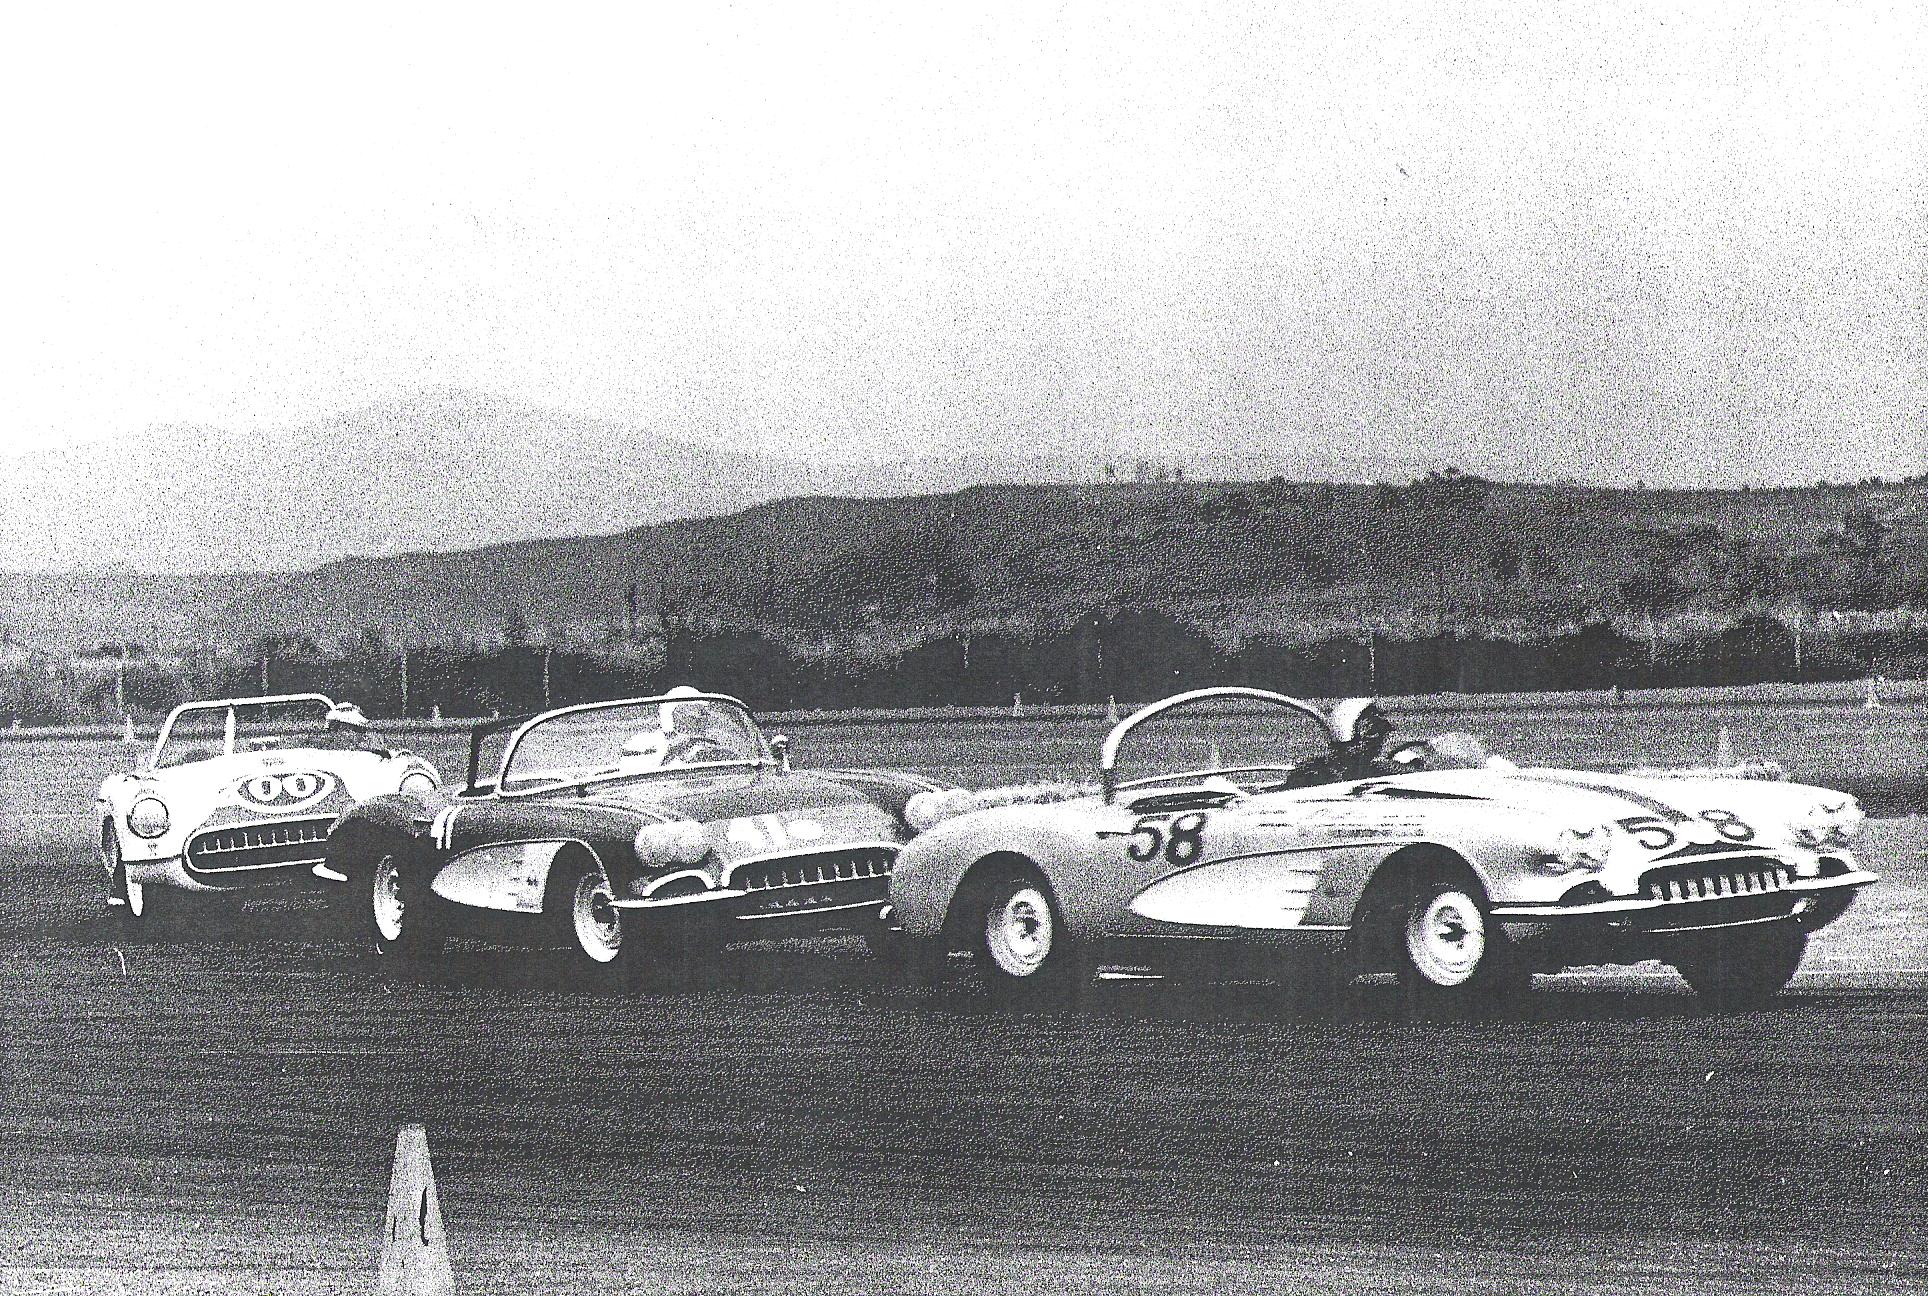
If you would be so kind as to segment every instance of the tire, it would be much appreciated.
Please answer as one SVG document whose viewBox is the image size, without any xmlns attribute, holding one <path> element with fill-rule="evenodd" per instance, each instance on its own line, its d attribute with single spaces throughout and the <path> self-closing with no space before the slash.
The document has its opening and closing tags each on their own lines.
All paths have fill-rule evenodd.
<svg viewBox="0 0 1928 1296">
<path fill-rule="evenodd" d="M 622 912 L 615 907 L 613 888 L 601 866 L 576 866 L 569 868 L 551 893 L 561 903 L 556 917 L 572 962 L 580 969 L 591 973 L 612 970 L 624 962 L 627 931 Z"/>
<path fill-rule="evenodd" d="M 1479 886 L 1450 874 L 1426 871 L 1413 877 L 1405 887 L 1403 901 L 1390 912 L 1396 927 L 1387 937 L 1408 1009 L 1418 1014 L 1460 1012 L 1489 1006 L 1523 992 L 1530 983 L 1530 974 L 1508 946 L 1503 932 L 1492 920 Z"/>
<path fill-rule="evenodd" d="M 1047 881 L 1032 868 L 1014 868 L 1002 871 L 972 891 L 968 912 L 973 954 L 979 979 L 996 999 L 1019 1004 L 1063 1006 L 1075 1000 L 1089 982 L 1092 969 L 1080 944 L 1070 931 Z"/>
<path fill-rule="evenodd" d="M 431 958 L 442 953 L 446 943 L 445 935 L 424 910 L 421 900 L 410 896 L 413 887 L 399 853 L 389 850 L 380 856 L 367 876 L 365 913 L 370 944 L 377 955 L 406 963 Z"/>
<path fill-rule="evenodd" d="M 1792 979 L 1805 955 L 1808 933 L 1790 921 L 1685 937 L 1679 947 L 1669 952 L 1669 961 L 1701 998 L 1720 1011 L 1761 1006 L 1776 997 Z"/>
<path fill-rule="evenodd" d="M 178 893 L 174 888 L 134 882 L 129 878 L 120 851 L 118 838 L 110 826 L 103 833 L 102 843 L 107 873 L 107 895 L 109 906 L 123 934 L 130 939 L 151 939 L 166 935 L 173 927 L 179 915 Z"/>
</svg>

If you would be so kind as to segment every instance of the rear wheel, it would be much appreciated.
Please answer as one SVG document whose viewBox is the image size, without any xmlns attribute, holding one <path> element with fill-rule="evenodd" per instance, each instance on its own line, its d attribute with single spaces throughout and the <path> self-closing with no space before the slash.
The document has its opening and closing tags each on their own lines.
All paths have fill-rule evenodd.
<svg viewBox="0 0 1928 1296">
<path fill-rule="evenodd" d="M 1092 970 L 1080 945 L 1066 925 L 1047 881 L 1032 868 L 1013 868 L 999 873 L 974 890 L 969 914 L 975 939 L 973 951 L 979 974 L 993 995 L 1015 1003 L 1063 1003 L 1074 999 L 1089 981 Z"/>
<path fill-rule="evenodd" d="M 377 954 L 406 961 L 428 958 L 441 953 L 445 945 L 445 937 L 435 926 L 421 901 L 412 894 L 413 883 L 404 870 L 398 853 L 388 852 L 382 855 L 369 875 L 368 900 L 368 928 L 373 948 Z"/>
<path fill-rule="evenodd" d="M 1790 921 L 1683 937 L 1680 946 L 1669 953 L 1669 960 L 1699 996 L 1718 1009 L 1757 1007 L 1778 995 L 1793 978 L 1806 951 L 1807 932 Z"/>
<path fill-rule="evenodd" d="M 1524 991 L 1530 983 L 1530 974 L 1512 952 L 1501 929 L 1492 921 L 1478 885 L 1438 871 L 1426 871 L 1409 878 L 1404 887 L 1404 902 L 1391 912 L 1398 929 L 1389 935 L 1395 967 L 1409 1007 L 1420 1011 L 1461 1010 L 1487 1005 Z"/>
</svg>

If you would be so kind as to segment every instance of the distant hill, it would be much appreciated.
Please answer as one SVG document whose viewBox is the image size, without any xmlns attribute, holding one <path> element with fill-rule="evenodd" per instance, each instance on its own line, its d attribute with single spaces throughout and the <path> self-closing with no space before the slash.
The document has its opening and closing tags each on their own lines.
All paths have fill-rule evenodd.
<svg viewBox="0 0 1928 1296">
<path fill-rule="evenodd" d="M 977 483 L 1089 482 L 1104 479 L 1107 465 L 1097 449 L 1043 445 L 1016 455 L 973 454 L 870 463 L 856 445 L 845 461 L 752 452 L 622 420 L 582 417 L 471 391 L 440 389 L 351 411 L 288 430 L 164 426 L 133 436 L 0 459 L 9 487 L 0 507 L 0 569 L 16 572 L 98 570 L 161 573 L 300 571 L 343 557 L 468 549 L 505 541 L 614 533 L 657 522 L 731 512 L 757 502 L 801 495 L 892 496 L 954 490 Z M 1196 478 L 1262 478 L 1276 473 L 1357 481 L 1404 477 L 1430 466 L 1392 458 L 1336 456 L 1284 447 L 1277 454 L 1218 455 L 1172 450 Z M 1119 461 L 1110 470 L 1130 479 L 1136 465 Z"/>
<path fill-rule="evenodd" d="M 1314 626 L 1356 631 L 1363 615 L 1395 635 L 1478 618 L 1482 625 L 1539 628 L 1568 617 L 1653 611 L 1666 615 L 1801 602 L 1815 608 L 1928 604 L 1928 483 L 1764 491 L 1620 491 L 1523 485 L 1452 484 L 1403 487 L 1211 482 L 986 487 L 892 499 L 804 497 L 605 535 L 521 541 L 466 550 L 340 560 L 300 574 L 186 578 L 6 578 L 17 635 L 33 643 L 116 638 L 244 644 L 264 633 L 305 634 L 326 643 L 373 631 L 419 643 L 498 642 L 508 633 L 595 644 L 627 635 L 633 585 L 637 621 L 758 626 L 799 642 L 830 638 L 898 644 L 939 628 L 1059 621 L 1089 609 L 1137 605 L 1183 613 L 1227 637 Z"/>
</svg>

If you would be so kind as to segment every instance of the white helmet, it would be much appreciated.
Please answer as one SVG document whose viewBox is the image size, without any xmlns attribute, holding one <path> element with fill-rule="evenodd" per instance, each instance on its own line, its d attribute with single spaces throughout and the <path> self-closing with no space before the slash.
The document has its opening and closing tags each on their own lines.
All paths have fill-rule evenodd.
<svg viewBox="0 0 1928 1296">
<path fill-rule="evenodd" d="M 330 707 L 325 719 L 325 727 L 330 728 L 350 728 L 365 731 L 370 728 L 369 721 L 357 705 L 350 703 L 338 703 Z"/>
<path fill-rule="evenodd" d="M 1337 703 L 1331 713 L 1330 723 L 1332 739 L 1337 744 L 1346 745 L 1370 739 L 1375 740 L 1382 739 L 1392 732 L 1393 726 L 1373 698 L 1350 698 Z"/>
</svg>

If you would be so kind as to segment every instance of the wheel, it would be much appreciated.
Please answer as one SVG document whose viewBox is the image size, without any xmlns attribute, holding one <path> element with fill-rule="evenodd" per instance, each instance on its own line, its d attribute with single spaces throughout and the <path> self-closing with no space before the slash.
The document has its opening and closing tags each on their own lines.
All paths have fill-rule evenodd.
<svg viewBox="0 0 1928 1296">
<path fill-rule="evenodd" d="M 597 867 L 576 867 L 556 890 L 565 907 L 561 916 L 564 935 L 574 962 L 591 971 L 614 967 L 623 955 L 625 928 L 621 911 L 615 906 L 613 890 L 603 868 Z"/>
<path fill-rule="evenodd" d="M 655 916 L 624 911 L 615 904 L 615 892 L 607 874 L 598 862 L 564 859 L 550 875 L 545 911 L 576 975 L 590 985 L 605 988 L 678 988 L 716 945 L 702 918 L 688 918 L 672 923 Z"/>
<path fill-rule="evenodd" d="M 1508 948 L 1504 933 L 1492 922 L 1479 887 L 1452 877 L 1426 874 L 1414 877 L 1406 889 L 1404 904 L 1393 913 L 1399 925 L 1391 943 L 1397 973 L 1409 1006 L 1420 1011 L 1453 1010 L 1485 1005 L 1525 990 L 1531 976 Z"/>
<path fill-rule="evenodd" d="M 1014 869 L 1001 874 L 976 891 L 973 908 L 976 964 L 981 977 L 994 996 L 1026 1003 L 1061 1003 L 1074 998 L 1090 979 L 1091 969 L 1080 947 L 1066 925 L 1047 882 L 1032 869 Z"/>
<path fill-rule="evenodd" d="M 1807 932 L 1790 922 L 1743 927 L 1684 938 L 1668 959 L 1699 996 L 1717 1008 L 1729 1009 L 1759 1006 L 1779 994 L 1793 978 L 1806 951 Z"/>
<path fill-rule="evenodd" d="M 382 855 L 369 875 L 368 906 L 369 931 L 372 947 L 378 955 L 409 961 L 435 956 L 443 951 L 446 938 L 435 926 L 419 901 L 411 902 L 409 895 L 412 885 L 397 854 L 390 852 Z"/>
<path fill-rule="evenodd" d="M 178 915 L 177 894 L 173 888 L 131 881 L 121 856 L 118 839 L 111 827 L 103 833 L 102 843 L 107 876 L 107 901 L 124 933 L 130 937 L 155 937 L 165 933 Z"/>
</svg>

